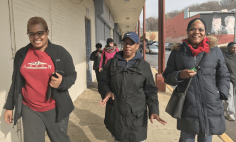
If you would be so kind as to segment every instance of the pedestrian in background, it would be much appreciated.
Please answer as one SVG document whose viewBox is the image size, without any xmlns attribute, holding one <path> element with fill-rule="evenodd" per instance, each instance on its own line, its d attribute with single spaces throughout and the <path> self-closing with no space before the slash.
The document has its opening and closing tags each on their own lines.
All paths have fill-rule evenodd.
<svg viewBox="0 0 236 142">
<path fill-rule="evenodd" d="M 228 99 L 229 100 L 223 101 L 226 113 L 227 118 L 231 121 L 235 121 L 235 116 L 234 118 L 235 112 L 235 108 L 234 99 L 236 88 L 236 53 L 236 44 L 235 42 L 231 42 L 227 45 L 227 49 L 224 53 L 224 56 L 226 64 L 231 76 L 230 79 L 230 89 Z"/>
<path fill-rule="evenodd" d="M 149 109 L 149 117 L 152 124 L 154 118 L 164 126 L 166 122 L 159 117 L 159 103 L 157 97 L 158 88 L 155 85 L 150 66 L 151 65 L 144 60 L 140 52 L 137 52 L 139 45 L 139 38 L 137 34 L 133 32 L 129 32 L 124 35 L 123 42 L 123 51 L 118 52 L 114 57 L 108 61 L 104 68 L 102 79 L 100 80 L 98 90 L 102 97 L 102 102 L 101 100 L 100 105 L 106 106 L 105 118 L 104 122 L 107 128 L 113 136 L 116 142 L 139 142 L 144 141 L 147 137 L 147 124 L 148 120 L 147 111 L 147 105 Z"/>
<path fill-rule="evenodd" d="M 90 60 L 93 61 L 94 61 L 93 66 L 93 70 L 95 71 L 97 80 L 98 82 L 99 76 L 99 66 L 101 58 L 102 48 L 102 44 L 101 43 L 97 43 L 96 46 L 96 50 L 92 52 L 91 57 L 90 55 Z"/>
<path fill-rule="evenodd" d="M 49 32 L 46 21 L 40 17 L 33 17 L 29 19 L 27 26 L 27 31 L 30 43 L 16 52 L 14 60 L 14 67 L 11 87 L 4 107 L 6 110 L 4 116 L 5 121 L 9 124 L 13 121 L 15 126 L 17 122 L 22 116 L 24 135 L 24 142 L 45 142 L 45 131 L 47 131 L 49 138 L 52 142 L 71 142 L 69 137 L 67 134 L 67 130 L 69 118 L 69 114 L 74 110 L 74 106 L 69 94 L 68 90 L 75 82 L 77 73 L 76 73 L 72 58 L 68 51 L 61 46 L 51 43 L 48 38 Z M 13 110 L 15 108 L 13 120 Z M 51 89 L 51 93 L 47 91 Z M 52 76 L 55 71 L 56 73 Z"/>
<path fill-rule="evenodd" d="M 102 66 L 106 66 L 105 65 L 109 59 L 113 58 L 116 53 L 120 51 L 119 50 L 118 48 L 114 46 L 114 43 L 112 38 L 108 38 L 107 40 L 107 44 L 103 50 L 102 53 L 100 62 L 99 67 L 99 72 L 104 69 L 103 68 Z"/>
<path fill-rule="evenodd" d="M 191 77 L 192 77 L 191 83 L 187 92 L 183 108 L 182 115 L 181 119 L 177 119 L 177 129 L 181 131 L 179 142 L 195 142 L 195 136 L 198 135 L 198 142 L 212 142 L 212 135 L 222 135 L 225 131 L 225 125 L 224 110 L 222 100 L 227 100 L 229 92 L 229 85 L 230 75 L 225 63 L 223 55 L 220 49 L 216 46 L 217 40 L 215 37 L 206 37 L 206 31 L 207 29 L 205 21 L 199 18 L 191 20 L 188 24 L 187 29 L 187 39 L 183 40 L 182 44 L 175 44 L 172 48 L 173 50 L 170 55 L 167 64 L 167 66 L 163 74 L 164 79 L 166 83 L 173 86 L 177 85 L 176 90 L 177 92 L 182 93 L 184 92 L 186 88 Z M 199 69 L 195 71 L 190 69 L 194 68 Z M 199 61 L 199 67 L 196 67 L 196 65 Z"/>
</svg>

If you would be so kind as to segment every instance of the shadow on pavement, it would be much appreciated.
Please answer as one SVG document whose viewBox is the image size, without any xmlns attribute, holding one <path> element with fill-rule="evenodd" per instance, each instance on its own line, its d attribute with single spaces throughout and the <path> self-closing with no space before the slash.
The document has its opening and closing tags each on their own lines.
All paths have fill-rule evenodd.
<svg viewBox="0 0 236 142">
<path fill-rule="evenodd" d="M 104 123 L 104 119 L 101 117 L 97 115 L 92 113 L 89 111 L 85 109 L 74 108 L 76 109 L 72 112 L 80 119 L 79 125 L 83 126 L 87 126 L 93 134 L 94 136 L 97 140 L 104 140 L 108 141 L 110 140 L 110 136 L 109 133 L 107 133 Z"/>
<path fill-rule="evenodd" d="M 82 129 L 83 128 L 81 128 L 75 124 L 71 121 L 69 121 L 68 132 L 68 134 L 72 142 L 91 142 L 88 138 L 85 133 Z"/>
</svg>

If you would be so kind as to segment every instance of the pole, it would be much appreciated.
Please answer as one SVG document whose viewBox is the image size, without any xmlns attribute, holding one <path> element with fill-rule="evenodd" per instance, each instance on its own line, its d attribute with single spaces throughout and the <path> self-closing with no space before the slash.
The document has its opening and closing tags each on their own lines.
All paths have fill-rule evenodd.
<svg viewBox="0 0 236 142">
<path fill-rule="evenodd" d="M 146 20 L 145 15 L 145 4 L 144 2 L 143 11 L 143 54 L 144 60 L 146 60 L 145 56 L 146 52 L 145 47 L 145 43 L 146 41 L 145 42 L 146 36 L 146 30 L 145 32 L 146 28 L 146 22 L 145 18 Z"/>
<path fill-rule="evenodd" d="M 158 30 L 158 47 L 159 51 L 158 56 L 158 74 L 156 74 L 156 85 L 159 89 L 159 91 L 166 92 L 166 84 L 164 82 L 164 78 L 162 76 L 163 71 L 164 73 L 165 67 L 165 0 L 159 0 L 159 9 L 158 7 L 159 12 Z"/>
<path fill-rule="evenodd" d="M 158 25 L 159 23 L 159 28 L 158 35 L 159 33 L 158 40 L 158 44 L 159 42 L 158 46 L 159 50 L 158 57 L 158 73 L 161 74 L 164 72 L 165 66 L 165 0 L 159 0 L 159 18 Z"/>
<path fill-rule="evenodd" d="M 140 39 L 140 18 L 138 21 L 138 31 L 139 41 Z"/>
<path fill-rule="evenodd" d="M 236 9 L 234 9 L 235 15 L 235 21 L 234 34 L 234 42 L 236 42 Z"/>
</svg>

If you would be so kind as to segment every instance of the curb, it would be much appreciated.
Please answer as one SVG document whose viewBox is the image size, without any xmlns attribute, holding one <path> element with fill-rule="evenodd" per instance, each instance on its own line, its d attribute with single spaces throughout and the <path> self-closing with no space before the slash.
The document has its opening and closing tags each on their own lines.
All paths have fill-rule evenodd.
<svg viewBox="0 0 236 142">
<path fill-rule="evenodd" d="M 223 134 L 218 136 L 225 142 L 235 142 L 225 133 L 224 132 Z"/>
<path fill-rule="evenodd" d="M 225 142 L 235 142 L 225 133 L 221 134 L 223 135 L 217 135 Z M 174 90 L 170 85 L 166 84 L 166 86 L 172 93 Z M 155 70 L 157 69 L 155 69 L 151 67 L 151 68 L 154 72 L 158 73 L 159 72 Z"/>
</svg>

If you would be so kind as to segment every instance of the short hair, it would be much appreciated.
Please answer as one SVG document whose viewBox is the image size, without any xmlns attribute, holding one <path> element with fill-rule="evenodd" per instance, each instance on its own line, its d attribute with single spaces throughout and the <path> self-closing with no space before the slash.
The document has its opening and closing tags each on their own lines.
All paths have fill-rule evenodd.
<svg viewBox="0 0 236 142">
<path fill-rule="evenodd" d="M 114 46 L 117 46 L 116 42 L 115 44 L 114 42 Z"/>
<path fill-rule="evenodd" d="M 94 46 L 96 46 L 96 48 L 102 48 L 102 44 L 100 43 L 98 43 Z"/>
<path fill-rule="evenodd" d="M 226 27 L 228 23 L 228 21 L 231 17 L 232 18 L 235 20 L 235 17 L 233 16 L 228 16 L 224 19 L 225 25 Z"/>
<path fill-rule="evenodd" d="M 38 24 L 40 24 L 45 31 L 48 31 L 48 26 L 45 20 L 41 17 L 33 17 L 28 20 L 27 28 L 27 32 L 29 32 L 29 30 L 30 26 Z"/>
</svg>

